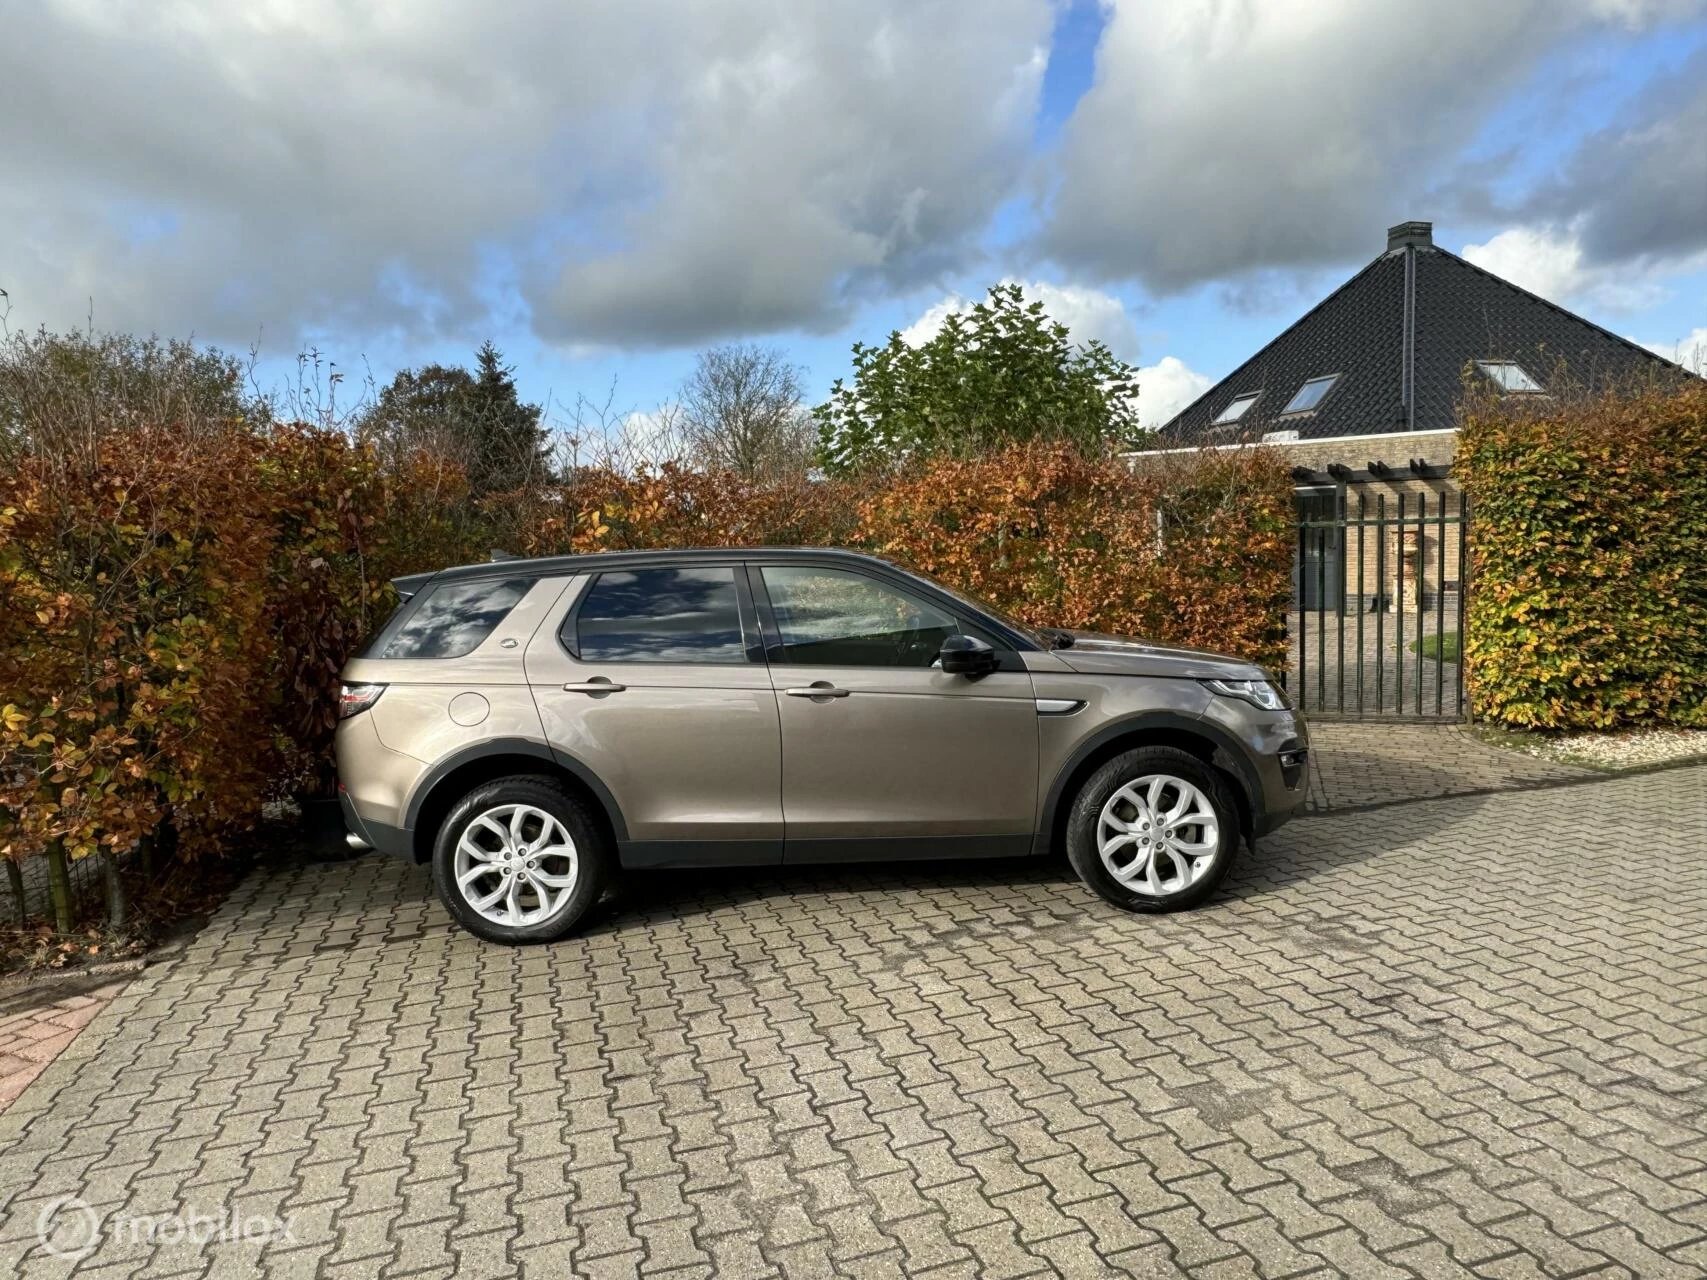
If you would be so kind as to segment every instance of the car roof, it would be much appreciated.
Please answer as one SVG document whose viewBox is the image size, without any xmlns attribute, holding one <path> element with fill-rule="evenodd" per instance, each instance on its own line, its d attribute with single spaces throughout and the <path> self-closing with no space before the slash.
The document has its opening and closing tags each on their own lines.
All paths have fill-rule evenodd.
<svg viewBox="0 0 1707 1280">
<path fill-rule="evenodd" d="M 506 557 L 393 579 L 393 585 L 406 600 L 430 583 L 497 578 L 533 578 L 560 575 L 576 575 L 595 571 L 701 562 L 719 562 L 759 557 L 780 562 L 834 560 L 882 567 L 893 571 L 895 566 L 881 558 L 840 548 L 759 546 L 755 547 L 706 547 L 603 552 L 578 555 L 525 558 Z"/>
</svg>

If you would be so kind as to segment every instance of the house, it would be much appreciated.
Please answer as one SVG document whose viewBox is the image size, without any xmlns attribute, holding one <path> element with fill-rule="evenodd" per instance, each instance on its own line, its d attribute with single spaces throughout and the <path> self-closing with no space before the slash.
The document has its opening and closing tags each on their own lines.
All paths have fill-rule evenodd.
<svg viewBox="0 0 1707 1280">
<path fill-rule="evenodd" d="M 1293 462 L 1301 514 L 1306 520 L 1354 522 L 1335 536 L 1302 536 L 1294 583 L 1303 608 L 1438 608 L 1437 592 L 1457 595 L 1459 576 L 1458 495 L 1450 476 L 1456 416 L 1467 376 L 1484 378 L 1502 394 L 1542 396 L 1564 384 L 1587 389 L 1638 378 L 1681 374 L 1678 366 L 1435 245 L 1430 221 L 1410 221 L 1388 228 L 1385 251 L 1158 430 L 1165 447 L 1237 446 L 1261 442 L 1280 446 Z M 1409 599 L 1397 601 L 1408 580 Z"/>
</svg>

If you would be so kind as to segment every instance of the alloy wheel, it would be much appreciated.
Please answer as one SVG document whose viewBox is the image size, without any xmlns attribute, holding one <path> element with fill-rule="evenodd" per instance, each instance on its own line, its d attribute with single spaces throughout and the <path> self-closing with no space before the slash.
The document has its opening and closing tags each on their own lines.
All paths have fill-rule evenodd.
<svg viewBox="0 0 1707 1280">
<path fill-rule="evenodd" d="M 574 843 L 563 823 L 547 811 L 529 804 L 503 804 L 483 811 L 470 820 L 457 842 L 453 866 L 455 890 L 472 910 L 491 923 L 508 927 L 538 924 L 554 916 L 572 897 L 579 877 L 579 857 Z"/>
<path fill-rule="evenodd" d="M 1118 788 L 1101 807 L 1096 830 L 1097 847 L 1104 867 L 1126 890 L 1158 898 L 1180 892 L 1200 880 L 1211 868 L 1220 843 L 1219 823 L 1210 799 L 1193 783 L 1173 775 L 1154 774 L 1140 777 Z"/>
</svg>

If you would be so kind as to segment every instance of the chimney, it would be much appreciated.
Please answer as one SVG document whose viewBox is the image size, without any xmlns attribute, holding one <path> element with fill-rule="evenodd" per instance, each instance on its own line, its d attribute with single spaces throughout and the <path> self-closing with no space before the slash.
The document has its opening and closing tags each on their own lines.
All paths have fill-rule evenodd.
<svg viewBox="0 0 1707 1280">
<path fill-rule="evenodd" d="M 1387 251 L 1392 252 L 1411 246 L 1422 247 L 1432 247 L 1432 221 L 1407 221 L 1388 227 Z"/>
</svg>

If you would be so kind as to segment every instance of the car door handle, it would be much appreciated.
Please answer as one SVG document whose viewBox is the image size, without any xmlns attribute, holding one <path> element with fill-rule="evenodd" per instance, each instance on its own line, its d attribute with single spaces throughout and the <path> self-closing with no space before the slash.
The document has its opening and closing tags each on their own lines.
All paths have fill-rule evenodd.
<svg viewBox="0 0 1707 1280">
<path fill-rule="evenodd" d="M 591 694 L 605 694 L 624 691 L 626 686 L 601 677 L 586 681 L 565 683 L 562 687 L 564 691 Z"/>
<path fill-rule="evenodd" d="M 841 698 L 849 696 L 850 690 L 837 688 L 827 682 L 816 682 L 810 686 L 787 688 L 783 691 L 787 696 L 813 698 Z"/>
</svg>

